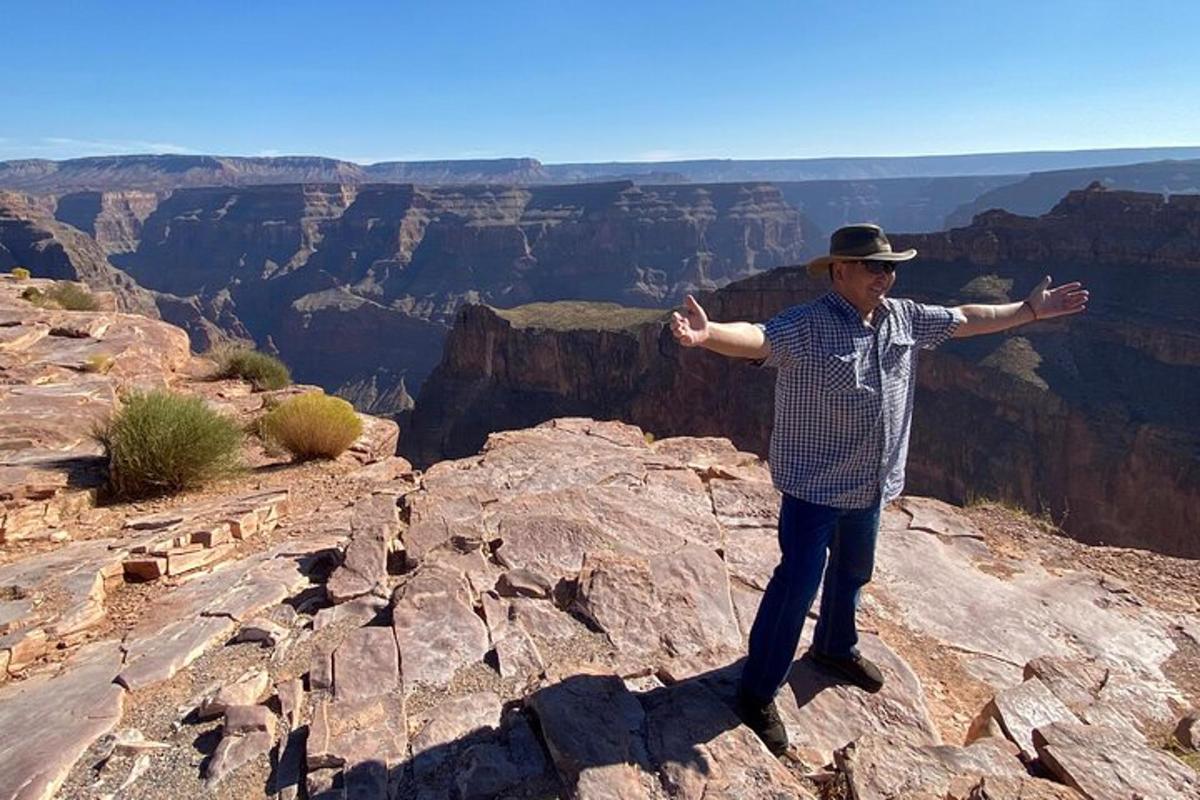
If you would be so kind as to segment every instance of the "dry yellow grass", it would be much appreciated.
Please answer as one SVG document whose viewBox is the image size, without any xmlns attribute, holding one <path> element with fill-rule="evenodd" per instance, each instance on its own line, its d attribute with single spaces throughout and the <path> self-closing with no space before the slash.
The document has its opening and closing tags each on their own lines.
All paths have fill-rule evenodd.
<svg viewBox="0 0 1200 800">
<path fill-rule="evenodd" d="M 318 458 L 335 458 L 343 452 L 362 434 L 362 423 L 350 403 L 340 398 L 325 395 L 319 392 L 311 392 L 284 401 L 262 418 L 260 429 L 265 440 L 286 449 L 297 461 Z"/>
</svg>

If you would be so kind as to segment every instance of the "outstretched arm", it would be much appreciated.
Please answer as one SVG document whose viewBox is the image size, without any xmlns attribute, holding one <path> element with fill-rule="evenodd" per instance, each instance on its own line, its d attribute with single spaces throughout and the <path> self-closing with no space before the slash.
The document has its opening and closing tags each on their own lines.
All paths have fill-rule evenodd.
<svg viewBox="0 0 1200 800">
<path fill-rule="evenodd" d="M 685 299 L 685 316 L 673 311 L 671 326 L 672 334 L 682 347 L 701 347 L 726 356 L 751 359 L 764 359 L 770 355 L 770 346 L 761 328 L 749 322 L 718 323 L 709 321 L 705 312 L 690 293 Z"/>
<path fill-rule="evenodd" d="M 1051 277 L 1047 275 L 1033 290 L 1025 300 L 1019 303 L 962 305 L 957 308 L 967 320 L 953 332 L 954 339 L 1002 331 L 1030 322 L 1080 313 L 1085 310 L 1089 297 L 1088 291 L 1077 281 L 1050 289 Z"/>
</svg>

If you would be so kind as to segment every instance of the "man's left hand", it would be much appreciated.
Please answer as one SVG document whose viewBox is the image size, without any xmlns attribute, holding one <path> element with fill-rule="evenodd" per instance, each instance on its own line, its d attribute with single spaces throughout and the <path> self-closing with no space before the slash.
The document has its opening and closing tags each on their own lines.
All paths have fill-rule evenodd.
<svg viewBox="0 0 1200 800">
<path fill-rule="evenodd" d="M 1089 292 L 1078 282 L 1072 282 L 1050 289 L 1051 276 L 1047 275 L 1033 290 L 1026 299 L 1039 320 L 1075 314 L 1084 311 L 1089 298 Z"/>
</svg>

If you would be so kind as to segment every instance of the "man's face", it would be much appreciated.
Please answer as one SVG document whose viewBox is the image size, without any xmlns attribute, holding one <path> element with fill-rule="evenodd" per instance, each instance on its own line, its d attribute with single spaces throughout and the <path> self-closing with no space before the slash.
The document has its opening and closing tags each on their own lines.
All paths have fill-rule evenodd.
<svg viewBox="0 0 1200 800">
<path fill-rule="evenodd" d="M 857 260 L 837 263 L 834 268 L 835 286 L 851 303 L 860 308 L 873 308 L 881 303 L 895 281 L 895 264 L 891 262 Z"/>
</svg>

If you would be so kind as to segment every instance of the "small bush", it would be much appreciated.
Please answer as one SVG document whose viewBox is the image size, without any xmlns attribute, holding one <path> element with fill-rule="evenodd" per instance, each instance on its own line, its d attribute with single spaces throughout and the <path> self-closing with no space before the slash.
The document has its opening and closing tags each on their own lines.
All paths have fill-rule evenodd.
<svg viewBox="0 0 1200 800">
<path fill-rule="evenodd" d="M 83 371 L 91 373 L 107 374 L 114 365 L 114 360 L 111 356 L 98 354 L 89 357 L 86 361 L 84 366 Z"/>
<path fill-rule="evenodd" d="M 214 355 L 218 363 L 216 378 L 239 378 L 250 382 L 256 391 L 283 389 L 292 382 L 287 365 L 275 357 L 244 347 L 236 347 L 217 351 Z"/>
<path fill-rule="evenodd" d="M 340 398 L 325 395 L 318 392 L 311 392 L 285 401 L 264 416 L 260 427 L 267 442 L 280 445 L 298 460 L 318 458 L 335 458 L 348 448 L 362 433 L 362 423 L 350 403 Z"/>
<path fill-rule="evenodd" d="M 14 267 L 10 273 L 14 279 L 21 281 L 29 279 L 31 275 L 30 271 L 26 268 L 22 267 Z"/>
<path fill-rule="evenodd" d="M 209 408 L 200 398 L 183 396 L 163 391 L 132 394 L 114 415 L 92 434 L 104 448 L 109 462 L 109 482 L 114 495 L 124 498 L 146 497 L 197 488 L 213 480 L 230 475 L 238 469 L 242 432 L 234 422 Z"/>
<path fill-rule="evenodd" d="M 73 283 L 57 283 L 51 288 L 43 292 L 35 287 L 29 287 L 20 294 L 21 298 L 27 300 L 40 307 L 55 308 L 78 311 L 94 311 L 99 308 L 99 304 L 95 297 L 88 291 Z"/>
</svg>

